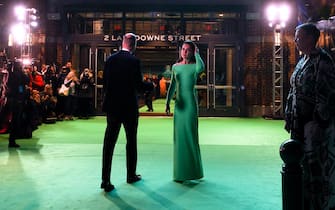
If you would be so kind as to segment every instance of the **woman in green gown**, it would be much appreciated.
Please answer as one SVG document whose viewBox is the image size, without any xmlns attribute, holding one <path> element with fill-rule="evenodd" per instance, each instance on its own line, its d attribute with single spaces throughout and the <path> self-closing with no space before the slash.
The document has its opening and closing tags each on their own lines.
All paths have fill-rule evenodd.
<svg viewBox="0 0 335 210">
<path fill-rule="evenodd" d="M 175 93 L 176 95 L 174 113 L 174 162 L 173 177 L 174 181 L 181 182 L 188 180 L 195 180 L 203 177 L 203 171 L 199 145 L 198 128 L 198 115 L 197 92 L 195 87 L 198 76 L 204 69 L 204 64 L 199 54 L 199 50 L 193 42 L 189 41 L 185 41 L 181 47 L 179 60 L 174 64 L 172 68 L 171 83 L 167 94 L 166 107 L 166 112 L 169 113 L 170 109 L 169 104 Z"/>
</svg>

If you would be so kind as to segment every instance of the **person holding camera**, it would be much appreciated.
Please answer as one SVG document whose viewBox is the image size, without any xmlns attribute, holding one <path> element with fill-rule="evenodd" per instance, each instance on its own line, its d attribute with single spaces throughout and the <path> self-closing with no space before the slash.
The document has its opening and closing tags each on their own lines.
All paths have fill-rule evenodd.
<svg viewBox="0 0 335 210">
<path fill-rule="evenodd" d="M 94 90 L 94 78 L 93 74 L 91 70 L 87 68 L 85 68 L 83 72 L 81 74 L 79 78 L 79 84 L 77 90 L 78 110 L 78 118 L 81 119 L 88 119 L 91 112 L 91 103 L 93 98 Z"/>
</svg>

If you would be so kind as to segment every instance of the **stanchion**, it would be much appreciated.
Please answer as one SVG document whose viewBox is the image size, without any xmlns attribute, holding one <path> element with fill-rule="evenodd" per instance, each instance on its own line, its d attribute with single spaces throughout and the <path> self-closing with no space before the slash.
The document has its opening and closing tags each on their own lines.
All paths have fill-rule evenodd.
<svg viewBox="0 0 335 210">
<path fill-rule="evenodd" d="M 302 143 L 296 140 L 290 139 L 283 142 L 280 147 L 280 155 L 283 161 L 282 170 L 281 172 L 282 176 L 282 200 L 283 210 L 304 210 L 303 195 L 303 171 L 302 162 L 304 155 Z"/>
</svg>

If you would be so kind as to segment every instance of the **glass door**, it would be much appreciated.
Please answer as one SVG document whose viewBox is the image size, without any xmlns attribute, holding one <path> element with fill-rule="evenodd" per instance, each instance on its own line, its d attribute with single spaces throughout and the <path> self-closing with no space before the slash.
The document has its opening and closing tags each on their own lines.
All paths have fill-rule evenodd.
<svg viewBox="0 0 335 210">
<path fill-rule="evenodd" d="M 109 46 L 107 47 L 98 47 L 95 49 L 90 48 L 90 55 L 94 55 L 92 59 L 90 59 L 90 63 L 91 69 L 95 70 L 94 71 L 95 79 L 95 90 L 94 105 L 96 112 L 97 115 L 102 114 L 102 110 L 103 90 L 103 71 L 105 63 L 105 62 L 109 56 L 118 50 L 118 48 L 114 46 Z"/>
<path fill-rule="evenodd" d="M 213 52 L 213 79 L 212 83 L 213 91 L 213 109 L 218 110 L 222 110 L 224 111 L 233 108 L 234 105 L 236 105 L 235 100 L 236 96 L 236 85 L 234 81 L 234 74 L 233 70 L 234 68 L 233 61 L 234 53 L 235 49 L 231 47 L 215 47 Z"/>
<path fill-rule="evenodd" d="M 199 109 L 200 116 L 239 116 L 240 113 L 238 97 L 238 72 L 236 69 L 236 49 L 230 46 L 210 45 L 199 45 L 200 54 L 204 61 L 206 70 L 204 74 L 199 77 L 197 85 Z"/>
<path fill-rule="evenodd" d="M 197 45 L 199 49 L 199 53 L 205 65 L 205 71 L 199 75 L 196 87 L 198 94 L 198 101 L 199 111 L 201 112 L 205 112 L 209 109 L 210 105 L 209 98 L 209 91 L 210 89 L 208 85 L 209 83 L 209 76 L 208 78 L 209 73 L 208 68 L 209 70 L 209 49 L 207 44 L 197 44 Z"/>
</svg>

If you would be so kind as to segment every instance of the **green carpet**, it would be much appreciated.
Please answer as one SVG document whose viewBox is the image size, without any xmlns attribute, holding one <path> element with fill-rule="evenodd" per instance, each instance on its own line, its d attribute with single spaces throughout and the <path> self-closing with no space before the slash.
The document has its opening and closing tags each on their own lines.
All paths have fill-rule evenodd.
<svg viewBox="0 0 335 210">
<path fill-rule="evenodd" d="M 141 117 L 139 122 L 138 145 L 138 171 L 143 177 L 143 181 L 130 185 L 125 182 L 125 135 L 122 128 L 113 160 L 112 181 L 116 188 L 113 192 L 106 194 L 99 188 L 101 172 L 101 154 L 104 131 L 106 125 L 104 117 L 96 117 L 92 119 L 57 122 L 56 124 L 44 125 L 34 132 L 32 139 L 16 141 L 21 145 L 20 149 L 7 149 L 8 134 L 0 134 L 0 209 L 12 210 L 19 210 L 52 209 L 56 210 L 73 209 L 101 210 L 106 209 L 141 209 L 146 210 L 169 209 L 191 209 L 256 210 L 282 210 L 281 197 L 281 177 L 280 172 L 282 162 L 278 154 L 279 145 L 288 138 L 288 134 L 283 130 L 283 121 L 246 118 L 199 118 L 199 126 L 200 144 L 205 178 L 198 183 L 179 184 L 172 181 L 172 117 Z"/>
</svg>

